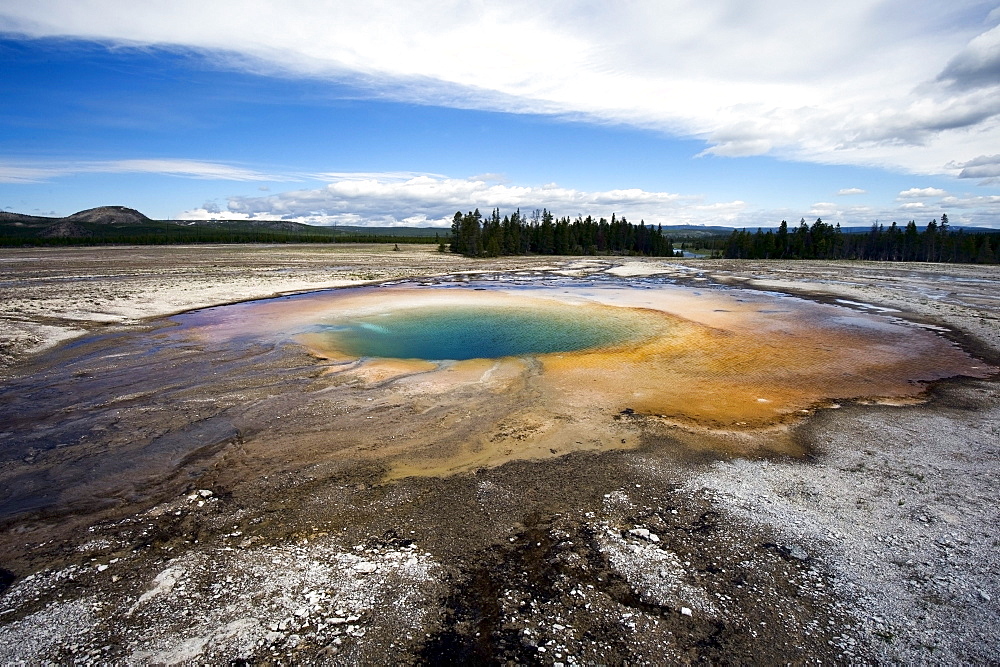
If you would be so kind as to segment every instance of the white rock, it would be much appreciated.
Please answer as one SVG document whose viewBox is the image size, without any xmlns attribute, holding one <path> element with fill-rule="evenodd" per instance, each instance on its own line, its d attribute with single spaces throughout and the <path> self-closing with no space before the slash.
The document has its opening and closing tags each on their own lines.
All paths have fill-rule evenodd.
<svg viewBox="0 0 1000 667">
<path fill-rule="evenodd" d="M 693 613 L 691 609 L 686 607 L 682 607 L 680 610 L 681 615 L 689 616 L 689 617 L 693 616 Z"/>
<path fill-rule="evenodd" d="M 210 497 L 214 495 L 212 491 L 207 489 L 202 489 L 197 491 L 197 492 L 201 497 L 206 498 Z"/>
<path fill-rule="evenodd" d="M 378 568 L 377 564 L 365 561 L 362 561 L 354 565 L 353 569 L 359 573 L 365 574 L 374 572 Z"/>
</svg>

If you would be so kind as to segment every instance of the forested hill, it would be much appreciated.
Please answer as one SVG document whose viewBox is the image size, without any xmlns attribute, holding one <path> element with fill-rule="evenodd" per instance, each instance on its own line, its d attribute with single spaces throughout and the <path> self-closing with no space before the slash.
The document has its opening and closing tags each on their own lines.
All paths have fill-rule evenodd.
<svg viewBox="0 0 1000 667">
<path fill-rule="evenodd" d="M 391 228 L 318 226 L 289 221 L 273 220 L 153 220 L 136 210 L 120 206 L 106 206 L 87 210 L 62 218 L 41 217 L 0 211 L 0 246 L 49 245 L 150 244 L 215 243 L 335 243 L 354 242 L 377 243 L 441 243 L 448 230 L 429 228 Z"/>
<path fill-rule="evenodd" d="M 451 251 L 465 255 L 493 257 L 503 255 L 540 254 L 544 255 L 629 254 L 655 256 L 675 256 L 672 240 L 665 236 L 661 226 L 635 225 L 613 215 L 610 221 L 604 218 L 580 217 L 572 221 L 567 217 L 557 219 L 547 210 L 535 211 L 530 218 L 523 217 L 519 211 L 501 218 L 498 208 L 486 219 L 477 210 L 464 214 L 460 211 L 455 214 L 451 230 Z"/>
<path fill-rule="evenodd" d="M 942 215 L 940 223 L 934 219 L 921 231 L 913 220 L 901 228 L 894 221 L 889 227 L 874 224 L 867 233 L 844 233 L 838 225 L 830 225 L 818 219 L 810 226 L 803 219 L 797 228 L 790 229 L 784 220 L 776 231 L 758 229 L 756 233 L 733 231 L 726 240 L 716 242 L 724 257 L 748 259 L 851 259 L 889 261 L 916 261 L 994 264 L 1000 262 L 1000 232 L 993 230 L 979 232 L 962 229 L 952 230 L 946 215 Z"/>
</svg>

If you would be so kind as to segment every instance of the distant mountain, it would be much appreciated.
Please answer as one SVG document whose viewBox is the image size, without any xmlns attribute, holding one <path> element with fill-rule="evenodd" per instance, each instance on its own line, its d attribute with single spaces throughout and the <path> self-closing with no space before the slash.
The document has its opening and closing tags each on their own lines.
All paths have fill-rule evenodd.
<svg viewBox="0 0 1000 667">
<path fill-rule="evenodd" d="M 139 225 L 152 222 L 149 218 L 137 210 L 122 206 L 103 206 L 78 212 L 63 219 L 68 222 L 77 223 L 111 224 L 128 225 Z"/>
<path fill-rule="evenodd" d="M 122 206 L 104 206 L 86 210 L 61 218 L 53 218 L 0 211 L 0 246 L 35 245 L 140 244 L 216 243 L 328 243 L 347 242 L 432 243 L 439 236 L 447 240 L 451 230 L 436 228 L 348 227 L 310 225 L 293 221 L 251 220 L 152 220 L 137 210 Z"/>
</svg>

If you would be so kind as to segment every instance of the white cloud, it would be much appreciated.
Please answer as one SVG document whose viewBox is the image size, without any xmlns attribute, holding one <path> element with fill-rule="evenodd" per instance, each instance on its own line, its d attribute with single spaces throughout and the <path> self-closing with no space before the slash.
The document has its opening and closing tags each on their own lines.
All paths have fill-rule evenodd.
<svg viewBox="0 0 1000 667">
<path fill-rule="evenodd" d="M 633 189 L 583 191 L 552 184 L 529 186 L 505 184 L 478 178 L 459 179 L 430 174 L 410 174 L 407 179 L 397 173 L 379 174 L 340 174 L 337 179 L 320 188 L 292 190 L 267 196 L 242 196 L 228 198 L 228 211 L 237 218 L 290 219 L 317 224 L 448 226 L 455 212 L 478 208 L 485 214 L 496 207 L 509 214 L 520 208 L 525 215 L 535 208 L 547 208 L 560 216 L 592 215 L 610 217 L 613 212 L 636 222 L 643 220 L 650 224 L 723 224 L 735 218 L 745 207 L 744 201 L 705 204 L 701 197 Z M 182 219 L 199 219 L 221 217 L 208 205 L 179 214 Z"/>
<path fill-rule="evenodd" d="M 0 183 L 37 183 L 68 175 L 92 173 L 128 173 L 157 174 L 209 180 L 244 181 L 282 181 L 295 180 L 295 177 L 271 175 L 240 167 L 212 162 L 176 159 L 132 159 L 113 161 L 60 161 L 48 162 L 26 161 L 22 163 L 0 163 Z"/>
<path fill-rule="evenodd" d="M 823 217 L 828 218 L 839 215 L 841 211 L 837 204 L 829 202 L 818 202 L 813 204 L 809 212 L 810 217 Z"/>
<path fill-rule="evenodd" d="M 961 169 L 957 178 L 973 178 L 982 179 L 979 185 L 991 185 L 1000 183 L 1000 155 L 981 155 L 971 160 L 961 163 L 954 163 L 948 166 L 957 169 Z"/>
<path fill-rule="evenodd" d="M 846 196 L 867 194 L 866 190 L 859 188 L 854 187 L 852 188 L 845 188 L 838 191 L 837 194 L 839 196 Z"/>
<path fill-rule="evenodd" d="M 995 216 L 1000 214 L 1000 196 L 975 196 L 962 198 L 956 197 L 947 197 L 942 200 L 942 204 L 951 207 L 966 209 L 985 209 Z"/>
<path fill-rule="evenodd" d="M 942 197 L 948 194 L 946 191 L 938 188 L 929 187 L 925 188 L 912 188 L 902 191 L 898 195 L 899 198 L 923 198 Z"/>
<path fill-rule="evenodd" d="M 919 173 L 958 173 L 949 165 L 973 160 L 985 145 L 1000 145 L 1000 30 L 985 22 L 989 8 L 977 0 L 911 3 L 904 0 L 846 0 L 821 4 L 787 0 L 742 0 L 606 3 L 512 1 L 485 5 L 454 1 L 354 3 L 151 0 L 140 3 L 105 0 L 36 0 L 8 4 L 0 10 L 0 23 L 7 31 L 32 36 L 69 36 L 125 44 L 195 49 L 225 66 L 262 73 L 336 79 L 375 90 L 380 96 L 429 104 L 555 114 L 643 126 L 703 139 L 709 144 L 703 155 L 742 156 L 770 153 L 787 158 L 833 164 L 879 165 Z"/>
<path fill-rule="evenodd" d="M 932 193 L 929 197 L 942 197 L 936 205 L 914 200 L 925 196 L 900 197 L 896 204 L 881 207 L 865 204 L 847 206 L 834 202 L 817 202 L 806 209 L 752 209 L 742 200 L 707 202 L 702 196 L 637 189 L 586 191 L 563 187 L 555 183 L 531 186 L 495 182 L 479 176 L 462 179 L 433 174 L 391 173 L 342 173 L 323 187 L 293 190 L 259 196 L 232 196 L 222 208 L 213 201 L 174 216 L 180 219 L 282 219 L 322 225 L 387 226 L 449 226 L 454 213 L 478 208 L 485 216 L 495 207 L 508 215 L 518 208 L 527 215 L 537 208 L 547 208 L 558 216 L 590 215 L 609 218 L 612 213 L 649 224 L 677 225 L 686 224 L 755 228 L 775 226 L 783 219 L 793 223 L 804 217 L 810 223 L 818 217 L 831 224 L 866 227 L 878 221 L 888 224 L 894 220 L 902 224 L 917 216 L 921 225 L 947 211 L 954 225 L 995 227 L 1000 211 L 1000 196 L 943 196 L 944 191 L 927 188 L 903 192 Z"/>
<path fill-rule="evenodd" d="M 0 183 L 10 183 L 21 184 L 42 182 L 60 174 L 53 172 L 51 168 L 26 166 L 11 164 L 4 164 L 0 163 Z"/>
</svg>

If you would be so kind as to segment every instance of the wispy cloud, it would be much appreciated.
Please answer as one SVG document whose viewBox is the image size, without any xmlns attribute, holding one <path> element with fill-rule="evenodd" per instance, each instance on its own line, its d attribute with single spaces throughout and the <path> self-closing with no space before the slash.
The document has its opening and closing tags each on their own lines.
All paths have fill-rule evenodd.
<svg viewBox="0 0 1000 667">
<path fill-rule="evenodd" d="M 771 153 L 781 157 L 825 163 L 875 165 L 920 173 L 959 173 L 952 165 L 975 159 L 983 145 L 1000 145 L 1000 32 L 986 6 L 975 0 L 912 4 L 894 0 L 845 0 L 821 5 L 780 0 L 663 3 L 659 2 L 599 3 L 513 1 L 483 6 L 456 2 L 298 3 L 183 0 L 135 3 L 94 0 L 33 0 L 0 7 L 0 23 L 9 31 L 31 36 L 68 36 L 131 45 L 191 48 L 225 66 L 271 75 L 337 79 L 375 91 L 379 96 L 428 104 L 550 114 L 647 127 L 707 141 L 706 155 L 734 157 Z M 816 49 L 816 35 L 835 35 Z"/>
<path fill-rule="evenodd" d="M 855 188 L 845 188 L 838 191 L 836 195 L 841 196 L 862 195 L 867 193 L 867 191 L 863 189 L 854 187 Z"/>
<path fill-rule="evenodd" d="M 61 161 L 39 162 L 35 161 L 13 162 L 0 162 L 0 183 L 37 183 L 68 175 L 94 173 L 123 173 L 156 174 L 208 180 L 241 181 L 283 181 L 298 180 L 296 176 L 266 174 L 255 170 L 220 163 L 178 159 L 131 159 L 112 161 Z"/>
</svg>

